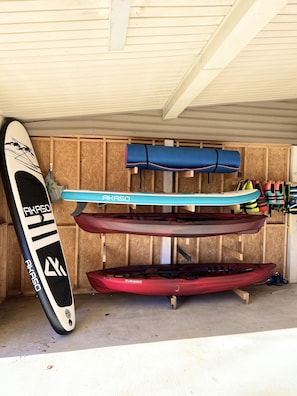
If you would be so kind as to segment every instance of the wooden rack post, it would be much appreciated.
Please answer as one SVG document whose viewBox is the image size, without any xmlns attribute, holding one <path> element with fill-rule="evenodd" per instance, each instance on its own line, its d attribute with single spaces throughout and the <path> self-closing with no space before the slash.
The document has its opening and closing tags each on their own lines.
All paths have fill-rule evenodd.
<svg viewBox="0 0 297 396">
<path fill-rule="evenodd" d="M 224 246 L 223 247 L 222 249 L 223 253 L 232 257 L 241 262 L 243 261 L 243 248 L 242 235 L 226 235 L 225 237 L 232 241 L 236 243 L 237 247 L 238 248 L 232 248 Z M 241 289 L 233 289 L 233 292 L 239 296 L 245 303 L 245 304 L 249 304 L 249 294 L 248 292 Z"/>
<path fill-rule="evenodd" d="M 160 264 L 170 264 L 171 262 L 172 239 L 171 237 L 162 237 L 161 240 Z M 173 191 L 173 172 L 171 171 L 167 171 L 163 172 L 163 191 L 166 193 L 172 193 Z M 168 146 L 172 147 L 174 145 L 174 141 L 172 140 L 165 140 L 164 142 L 164 146 Z M 173 209 L 172 208 L 171 206 L 164 206 L 162 209 L 163 212 L 169 212 Z"/>
</svg>

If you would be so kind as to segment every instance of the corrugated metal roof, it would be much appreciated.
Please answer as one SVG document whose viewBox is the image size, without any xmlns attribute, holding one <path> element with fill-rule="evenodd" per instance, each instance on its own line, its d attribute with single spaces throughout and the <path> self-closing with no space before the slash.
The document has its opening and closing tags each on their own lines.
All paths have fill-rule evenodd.
<svg viewBox="0 0 297 396">
<path fill-rule="evenodd" d="M 0 6 L 0 114 L 19 118 L 26 121 L 78 116 L 158 110 L 167 118 L 177 118 L 187 107 L 270 100 L 285 100 L 297 97 L 297 1 L 267 0 L 131 0 L 125 45 L 122 51 L 113 52 L 109 50 L 112 0 L 41 0 L 1 1 Z M 229 44 L 228 52 L 224 46 L 224 42 Z"/>
</svg>

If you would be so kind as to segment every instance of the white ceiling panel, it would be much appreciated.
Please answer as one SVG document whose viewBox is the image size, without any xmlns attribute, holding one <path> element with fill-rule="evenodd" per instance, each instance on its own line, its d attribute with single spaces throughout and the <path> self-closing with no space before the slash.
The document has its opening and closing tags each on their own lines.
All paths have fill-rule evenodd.
<svg viewBox="0 0 297 396">
<path fill-rule="evenodd" d="M 156 110 L 166 118 L 178 118 L 189 107 L 230 104 L 237 103 L 293 99 L 297 98 L 297 82 L 295 77 L 297 68 L 297 1 L 271 0 L 132 0 L 129 4 L 128 27 L 123 41 L 124 45 L 119 51 L 110 51 L 112 6 L 126 0 L 52 0 L 30 1 L 24 0 L 6 1 L 0 0 L 0 114 L 28 121 L 73 117 Z"/>
</svg>

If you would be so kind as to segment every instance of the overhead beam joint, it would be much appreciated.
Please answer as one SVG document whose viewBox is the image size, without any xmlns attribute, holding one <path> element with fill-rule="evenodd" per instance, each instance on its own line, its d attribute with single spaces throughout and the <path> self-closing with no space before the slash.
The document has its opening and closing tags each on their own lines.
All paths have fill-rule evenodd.
<svg viewBox="0 0 297 396">
<path fill-rule="evenodd" d="M 286 4 L 288 0 L 238 0 L 234 5 L 212 38 L 205 47 L 199 56 L 197 60 L 188 71 L 164 106 L 163 111 L 163 119 L 171 119 L 176 118 L 191 104 L 193 100 L 203 92 L 208 86 L 229 64 L 264 27 Z"/>
</svg>

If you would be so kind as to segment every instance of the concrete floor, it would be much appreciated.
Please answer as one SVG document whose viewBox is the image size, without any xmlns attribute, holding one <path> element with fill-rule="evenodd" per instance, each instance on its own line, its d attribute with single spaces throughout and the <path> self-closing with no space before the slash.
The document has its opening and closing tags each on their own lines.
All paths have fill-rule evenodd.
<svg viewBox="0 0 297 396">
<path fill-rule="evenodd" d="M 113 396 L 156 395 L 197 395 L 201 396 L 232 395 L 278 395 L 297 395 L 297 314 L 296 310 L 297 284 L 279 286 L 259 285 L 246 288 L 250 293 L 250 305 L 244 304 L 240 298 L 232 292 L 228 292 L 182 298 L 178 302 L 178 309 L 172 310 L 168 298 L 125 294 L 103 295 L 77 295 L 76 303 L 77 326 L 73 333 L 61 337 L 53 331 L 43 313 L 38 300 L 33 297 L 16 297 L 6 299 L 0 306 L 0 362 L 1 396 L 8 396 L 20 393 L 24 396 L 40 391 L 44 395 L 76 394 Z"/>
</svg>

